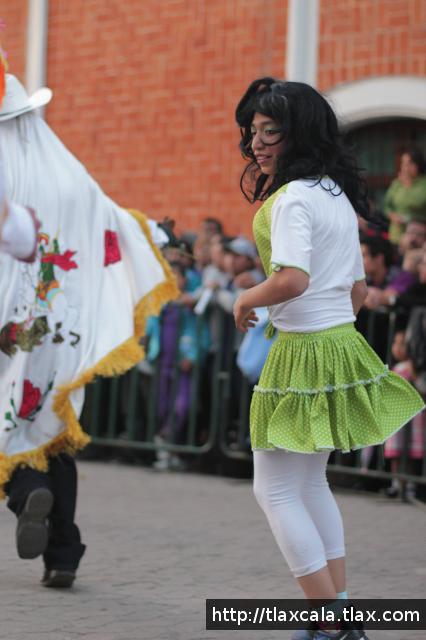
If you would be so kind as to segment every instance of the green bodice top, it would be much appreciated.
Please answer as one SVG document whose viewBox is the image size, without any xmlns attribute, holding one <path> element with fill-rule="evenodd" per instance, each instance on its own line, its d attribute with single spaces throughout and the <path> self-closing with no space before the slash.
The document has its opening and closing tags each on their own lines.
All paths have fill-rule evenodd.
<svg viewBox="0 0 426 640">
<path fill-rule="evenodd" d="M 257 212 L 253 220 L 253 232 L 257 248 L 266 276 L 269 277 L 273 270 L 271 263 L 272 248 L 271 243 L 272 206 L 279 195 L 287 190 L 287 185 L 283 185 L 263 203 Z"/>
</svg>

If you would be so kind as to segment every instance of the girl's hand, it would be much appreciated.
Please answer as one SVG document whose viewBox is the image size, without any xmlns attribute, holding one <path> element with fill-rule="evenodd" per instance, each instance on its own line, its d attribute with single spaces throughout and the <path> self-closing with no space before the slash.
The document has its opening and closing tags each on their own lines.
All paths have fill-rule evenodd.
<svg viewBox="0 0 426 640">
<path fill-rule="evenodd" d="M 236 328 L 247 334 L 249 327 L 254 327 L 258 319 L 254 310 L 246 307 L 243 300 L 244 294 L 242 294 L 237 300 L 234 305 L 233 311 Z"/>
</svg>

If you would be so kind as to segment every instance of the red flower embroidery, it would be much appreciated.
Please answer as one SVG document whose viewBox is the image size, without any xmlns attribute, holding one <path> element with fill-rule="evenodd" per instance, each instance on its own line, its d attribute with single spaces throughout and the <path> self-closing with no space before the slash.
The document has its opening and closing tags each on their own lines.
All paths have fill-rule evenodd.
<svg viewBox="0 0 426 640">
<path fill-rule="evenodd" d="M 104 266 L 115 263 L 121 261 L 121 256 L 120 249 L 118 241 L 117 233 L 106 229 L 105 234 L 105 253 Z"/>
<path fill-rule="evenodd" d="M 32 414 L 37 408 L 40 402 L 41 398 L 41 392 L 39 388 L 33 386 L 31 382 L 27 378 L 24 382 L 24 388 L 22 402 L 18 417 L 22 418 L 26 418 Z"/>
<path fill-rule="evenodd" d="M 50 263 L 58 266 L 62 269 L 66 271 L 73 269 L 77 269 L 78 267 L 77 263 L 71 259 L 76 253 L 76 251 L 67 250 L 64 254 L 48 254 L 42 257 L 41 262 L 44 263 Z"/>
</svg>

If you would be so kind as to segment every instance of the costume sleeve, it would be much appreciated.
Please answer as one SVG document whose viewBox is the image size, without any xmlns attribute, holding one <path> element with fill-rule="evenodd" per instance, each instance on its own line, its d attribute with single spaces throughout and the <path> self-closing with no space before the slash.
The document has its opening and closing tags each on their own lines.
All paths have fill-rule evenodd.
<svg viewBox="0 0 426 640">
<path fill-rule="evenodd" d="M 34 260 L 35 256 L 37 236 L 37 232 L 40 225 L 34 214 L 27 208 L 10 202 L 7 206 L 8 213 L 1 230 L 0 248 L 17 259 L 30 262 Z"/>
<path fill-rule="evenodd" d="M 271 261 L 272 270 L 276 271 L 283 267 L 291 267 L 300 269 L 310 276 L 310 263 L 312 248 L 312 213 L 309 205 L 300 194 L 287 191 L 278 198 L 272 208 L 271 243 L 272 248 Z"/>
<path fill-rule="evenodd" d="M 365 273 L 364 269 L 362 253 L 360 243 L 358 242 L 357 250 L 355 259 L 354 272 L 353 274 L 354 282 L 361 281 L 365 279 Z"/>
</svg>

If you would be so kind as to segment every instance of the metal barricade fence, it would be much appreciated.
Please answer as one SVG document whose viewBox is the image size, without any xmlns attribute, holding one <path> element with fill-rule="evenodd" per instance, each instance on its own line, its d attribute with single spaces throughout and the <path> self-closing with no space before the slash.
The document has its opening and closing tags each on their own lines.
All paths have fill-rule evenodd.
<svg viewBox="0 0 426 640">
<path fill-rule="evenodd" d="M 252 386 L 235 365 L 240 338 L 235 329 L 232 316 L 215 307 L 215 348 L 204 358 L 195 360 L 190 374 L 186 400 L 188 408 L 184 433 L 176 433 L 176 407 L 182 374 L 180 368 L 177 342 L 175 348 L 174 366 L 168 373 L 170 389 L 164 388 L 161 354 L 153 364 L 144 361 L 123 376 L 111 379 L 99 379 L 87 388 L 82 420 L 85 429 L 96 445 L 151 451 L 167 451 L 201 456 L 208 453 L 230 460 L 251 461 L 249 434 L 249 410 Z M 403 431 L 403 449 L 398 473 L 392 473 L 384 456 L 382 444 L 370 449 L 371 459 L 360 451 L 346 454 L 336 451 L 330 457 L 329 472 L 382 480 L 398 476 L 403 480 L 426 485 L 426 455 L 414 474 L 410 467 L 409 453 L 410 441 L 410 424 Z M 397 312 L 380 311 L 362 312 L 357 321 L 358 328 L 383 359 L 390 364 Z M 199 342 L 203 323 L 209 321 L 209 310 L 205 315 L 197 318 L 196 335 Z M 168 429 L 166 437 L 161 435 L 162 424 L 159 414 L 167 417 Z"/>
</svg>

